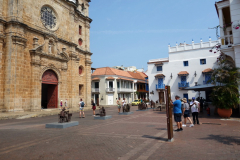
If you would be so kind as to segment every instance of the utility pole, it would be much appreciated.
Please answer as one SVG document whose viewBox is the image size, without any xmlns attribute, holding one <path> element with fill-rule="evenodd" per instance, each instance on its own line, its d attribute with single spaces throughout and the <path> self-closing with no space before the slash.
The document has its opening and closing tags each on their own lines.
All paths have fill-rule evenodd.
<svg viewBox="0 0 240 160">
<path fill-rule="evenodd" d="M 170 104 L 171 99 L 171 95 L 170 86 L 165 86 L 165 93 L 166 97 L 165 95 L 166 101 L 166 109 L 167 123 L 168 139 L 169 142 L 172 142 L 173 140 L 173 130 L 172 115 L 172 108 Z"/>
</svg>

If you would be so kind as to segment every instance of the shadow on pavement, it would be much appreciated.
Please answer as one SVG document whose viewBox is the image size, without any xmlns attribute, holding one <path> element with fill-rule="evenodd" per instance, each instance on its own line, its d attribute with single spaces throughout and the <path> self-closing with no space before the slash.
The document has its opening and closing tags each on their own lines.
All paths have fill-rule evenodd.
<svg viewBox="0 0 240 160">
<path fill-rule="evenodd" d="M 167 130 L 167 128 L 155 128 L 158 130 Z"/>
<path fill-rule="evenodd" d="M 158 137 L 147 135 L 143 135 L 142 137 L 144 138 L 148 138 L 153 139 L 160 140 L 165 142 L 169 140 L 166 138 Z"/>
<path fill-rule="evenodd" d="M 202 140 L 214 140 L 227 145 L 231 145 L 235 144 L 240 145 L 240 141 L 239 137 L 234 136 L 230 136 L 214 135 L 209 135 L 208 137 L 204 138 L 199 138 Z"/>
</svg>

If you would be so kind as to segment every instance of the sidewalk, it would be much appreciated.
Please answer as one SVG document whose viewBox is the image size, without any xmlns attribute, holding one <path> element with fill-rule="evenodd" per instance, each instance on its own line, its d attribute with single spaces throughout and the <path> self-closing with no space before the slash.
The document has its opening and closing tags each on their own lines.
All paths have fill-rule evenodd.
<svg viewBox="0 0 240 160">
<path fill-rule="evenodd" d="M 55 115 L 59 114 L 61 110 L 57 108 L 58 109 L 42 109 L 41 111 L 35 112 L 1 112 L 0 115 L 0 120 L 7 119 L 22 119 L 38 117 L 42 117 L 46 116 Z M 71 108 L 69 109 L 70 113 L 74 113 L 79 112 L 79 108 Z M 85 111 L 92 110 L 92 108 L 90 107 L 85 107 Z"/>
</svg>

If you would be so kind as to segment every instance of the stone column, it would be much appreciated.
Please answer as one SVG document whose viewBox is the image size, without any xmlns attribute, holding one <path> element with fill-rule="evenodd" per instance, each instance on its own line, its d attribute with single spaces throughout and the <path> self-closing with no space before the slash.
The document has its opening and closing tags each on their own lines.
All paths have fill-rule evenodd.
<svg viewBox="0 0 240 160">
<path fill-rule="evenodd" d="M 3 108 L 4 99 L 3 101 L 4 97 L 3 98 L 4 93 L 3 93 L 4 91 L 4 70 L 3 72 L 4 66 L 4 59 L 3 54 L 4 56 L 3 45 L 5 37 L 1 34 L 0 35 L 0 113 L 2 108 Z"/>
<path fill-rule="evenodd" d="M 223 25 L 223 15 L 222 8 L 220 8 L 218 9 L 219 17 L 219 25 L 222 27 L 223 27 L 224 23 Z M 223 37 L 224 36 L 224 32 L 222 28 L 221 29 L 220 27 L 220 37 Z"/>
<path fill-rule="evenodd" d="M 85 101 L 87 106 L 90 107 L 91 105 L 91 65 L 92 63 L 90 59 L 90 55 L 86 55 L 85 68 L 86 83 L 84 84 L 86 84 L 85 97 Z"/>
<path fill-rule="evenodd" d="M 22 93 L 18 92 L 21 86 L 19 78 L 20 74 L 18 67 L 18 62 L 21 63 L 21 61 L 18 61 L 19 54 L 24 54 L 24 50 L 26 43 L 27 40 L 23 37 L 18 36 L 14 36 L 11 33 L 7 35 L 6 42 L 6 50 L 5 69 L 5 80 L 4 89 L 5 87 L 4 96 L 4 109 L 7 111 L 15 111 L 15 107 L 18 110 L 22 110 L 22 106 L 19 105 L 20 101 L 19 97 Z"/>
</svg>

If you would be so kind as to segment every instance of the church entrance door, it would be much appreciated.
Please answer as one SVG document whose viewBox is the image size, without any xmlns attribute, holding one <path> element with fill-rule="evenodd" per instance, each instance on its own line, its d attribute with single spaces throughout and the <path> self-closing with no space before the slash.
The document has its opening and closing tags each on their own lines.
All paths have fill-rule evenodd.
<svg viewBox="0 0 240 160">
<path fill-rule="evenodd" d="M 51 70 L 46 70 L 48 71 L 45 71 L 42 77 L 42 98 L 41 102 L 42 108 L 46 109 L 49 108 L 56 108 L 58 107 L 57 103 L 58 97 L 58 80 L 57 76 L 55 72 Z"/>
</svg>

